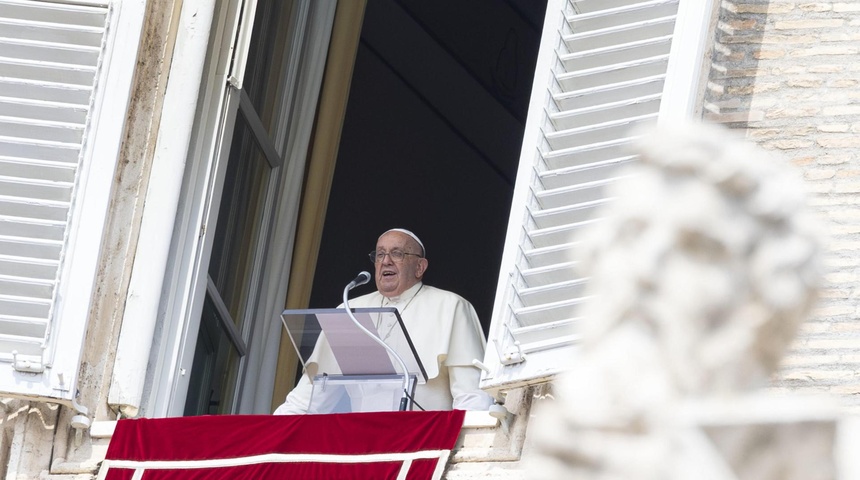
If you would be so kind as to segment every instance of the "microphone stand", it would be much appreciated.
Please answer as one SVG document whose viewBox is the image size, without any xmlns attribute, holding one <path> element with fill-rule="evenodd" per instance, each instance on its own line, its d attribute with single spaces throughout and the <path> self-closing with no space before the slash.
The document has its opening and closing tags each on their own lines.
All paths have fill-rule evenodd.
<svg viewBox="0 0 860 480">
<path fill-rule="evenodd" d="M 397 361 L 402 369 L 403 373 L 402 391 L 403 391 L 399 406 L 399 411 L 406 411 L 408 400 L 408 369 L 405 363 L 396 351 L 359 323 L 349 307 L 348 300 L 348 292 L 353 288 L 358 285 L 354 280 L 344 288 L 343 295 L 343 302 L 346 312 L 355 325 L 373 340 L 387 350 Z M 369 273 L 367 278 L 369 279 Z"/>
</svg>

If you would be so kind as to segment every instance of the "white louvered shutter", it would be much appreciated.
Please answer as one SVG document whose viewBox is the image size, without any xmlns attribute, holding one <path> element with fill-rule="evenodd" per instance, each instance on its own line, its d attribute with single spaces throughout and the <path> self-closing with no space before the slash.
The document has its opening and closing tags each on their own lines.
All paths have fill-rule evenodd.
<svg viewBox="0 0 860 480">
<path fill-rule="evenodd" d="M 64 299 L 64 293 L 73 296 L 90 289 L 66 288 L 70 282 L 92 283 L 92 278 L 72 278 L 69 273 L 73 250 L 97 247 L 101 237 L 100 230 L 73 235 L 76 220 L 83 214 L 80 207 L 84 169 L 113 169 L 115 158 L 97 159 L 98 165 L 87 165 L 87 139 L 93 116 L 93 104 L 103 56 L 109 12 L 108 6 L 91 3 L 86 6 L 28 0 L 0 0 L 0 393 L 44 397 L 72 399 L 78 359 L 86 321 L 86 313 L 62 311 L 65 304 L 90 300 L 78 298 Z M 58 356 L 63 358 L 64 365 L 53 365 Z"/>
<path fill-rule="evenodd" d="M 487 351 L 482 388 L 494 390 L 547 380 L 570 364 L 572 349 L 576 342 L 576 306 L 582 302 L 586 279 L 577 277 L 573 252 L 581 227 L 595 221 L 595 208 L 608 201 L 603 187 L 619 179 L 619 167 L 634 160 L 627 148 L 632 141 L 631 128 L 658 121 L 671 57 L 679 53 L 672 49 L 679 3 L 704 0 L 549 0 L 521 157 Z M 691 78 L 685 78 L 686 89 L 695 89 Z"/>
</svg>

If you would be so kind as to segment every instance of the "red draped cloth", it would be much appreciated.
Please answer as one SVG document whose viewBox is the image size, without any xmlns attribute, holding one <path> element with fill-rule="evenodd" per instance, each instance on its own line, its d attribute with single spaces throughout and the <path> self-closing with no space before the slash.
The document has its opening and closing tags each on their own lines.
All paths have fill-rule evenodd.
<svg viewBox="0 0 860 480">
<path fill-rule="evenodd" d="M 417 411 L 288 416 L 254 415 L 235 415 L 150 419 L 123 419 L 118 422 L 98 478 L 107 480 L 131 480 L 137 472 L 142 480 L 311 479 L 439 479 L 461 429 L 465 412 L 455 410 L 424 412 Z"/>
</svg>

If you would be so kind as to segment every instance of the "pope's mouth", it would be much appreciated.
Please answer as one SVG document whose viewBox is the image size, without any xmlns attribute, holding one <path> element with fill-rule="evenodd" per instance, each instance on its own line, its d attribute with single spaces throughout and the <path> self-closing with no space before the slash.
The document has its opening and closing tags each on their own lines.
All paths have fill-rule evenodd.
<svg viewBox="0 0 860 480">
<path fill-rule="evenodd" d="M 383 277 L 390 277 L 396 275 L 396 272 L 390 271 L 386 271 L 382 272 L 382 274 Z"/>
</svg>

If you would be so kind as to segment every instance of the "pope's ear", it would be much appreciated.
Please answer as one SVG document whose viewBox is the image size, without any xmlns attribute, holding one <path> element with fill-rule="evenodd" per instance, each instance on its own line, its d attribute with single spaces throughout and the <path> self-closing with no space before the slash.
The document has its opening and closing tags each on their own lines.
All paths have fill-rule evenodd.
<svg viewBox="0 0 860 480">
<path fill-rule="evenodd" d="M 429 263 L 426 258 L 421 258 L 420 260 L 419 258 L 418 270 L 417 268 L 416 273 L 419 278 L 424 276 L 423 275 L 425 274 L 428 267 Z"/>
</svg>

